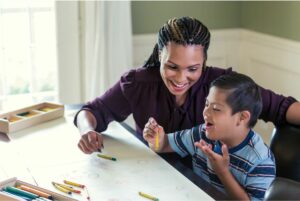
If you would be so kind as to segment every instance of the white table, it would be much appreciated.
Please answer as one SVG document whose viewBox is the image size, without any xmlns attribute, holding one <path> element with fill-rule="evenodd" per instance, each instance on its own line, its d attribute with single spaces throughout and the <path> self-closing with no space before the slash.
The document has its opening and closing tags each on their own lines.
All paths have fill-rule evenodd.
<svg viewBox="0 0 300 201">
<path fill-rule="evenodd" d="M 159 156 L 142 143 L 123 127 L 118 123 L 111 123 L 107 131 L 104 132 L 104 147 L 103 154 L 116 157 L 118 161 L 114 161 L 98 158 L 95 153 L 91 155 L 84 154 L 78 149 L 77 145 L 79 138 L 79 134 L 72 122 L 72 115 L 66 115 L 66 117 L 54 120 L 14 133 L 9 134 L 11 142 L 1 142 L 0 150 L 1 162 L 0 177 L 15 177 L 51 190 L 59 192 L 52 186 L 51 181 L 61 182 L 65 179 L 84 184 L 88 187 L 89 193 L 92 201 L 139 201 L 148 200 L 138 195 L 139 190 L 140 191 L 156 196 L 162 201 L 187 200 L 213 200 L 212 198 L 180 173 Z M 81 200 L 85 200 L 85 197 L 73 194 L 72 197 Z"/>
</svg>

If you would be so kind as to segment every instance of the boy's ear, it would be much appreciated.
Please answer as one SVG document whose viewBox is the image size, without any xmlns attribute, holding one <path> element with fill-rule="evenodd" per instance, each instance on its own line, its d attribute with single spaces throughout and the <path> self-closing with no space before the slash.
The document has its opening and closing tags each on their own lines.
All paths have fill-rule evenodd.
<svg viewBox="0 0 300 201">
<path fill-rule="evenodd" d="M 240 121 L 245 121 L 247 124 L 249 122 L 251 115 L 251 113 L 249 111 L 245 110 L 241 112 L 240 115 Z"/>
</svg>

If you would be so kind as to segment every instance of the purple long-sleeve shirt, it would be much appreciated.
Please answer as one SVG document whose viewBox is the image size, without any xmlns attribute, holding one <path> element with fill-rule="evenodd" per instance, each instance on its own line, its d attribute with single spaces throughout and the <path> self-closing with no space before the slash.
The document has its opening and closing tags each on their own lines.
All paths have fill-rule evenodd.
<svg viewBox="0 0 300 201">
<path fill-rule="evenodd" d="M 131 70 L 123 75 L 120 80 L 111 88 L 102 95 L 89 102 L 82 107 L 82 110 L 88 110 L 93 113 L 97 121 L 97 126 L 96 131 L 101 132 L 105 130 L 110 122 L 114 120 L 120 122 L 124 120 L 132 113 L 136 124 L 136 130 L 138 134 L 142 135 L 142 131 L 150 116 L 154 117 L 157 121 L 164 129 L 166 133 L 168 133 L 193 127 L 200 124 L 205 123 L 202 114 L 205 104 L 205 100 L 209 92 L 210 83 L 215 79 L 221 75 L 231 73 L 232 69 L 224 69 L 213 67 L 207 67 L 200 78 L 191 88 L 188 92 L 188 95 L 183 105 L 179 107 L 176 105 L 175 96 L 171 94 L 165 85 L 162 79 L 158 68 L 139 68 Z M 266 121 L 270 121 L 277 125 L 286 122 L 286 112 L 289 106 L 296 101 L 293 97 L 286 97 L 275 93 L 267 89 L 261 88 L 261 92 L 263 101 L 263 109 L 260 118 Z M 77 114 L 74 120 L 76 126 Z"/>
</svg>

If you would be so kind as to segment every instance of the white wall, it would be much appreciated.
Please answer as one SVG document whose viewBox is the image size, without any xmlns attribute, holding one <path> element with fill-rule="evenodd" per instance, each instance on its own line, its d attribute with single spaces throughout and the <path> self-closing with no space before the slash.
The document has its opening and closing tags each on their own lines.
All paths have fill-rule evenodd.
<svg viewBox="0 0 300 201">
<path fill-rule="evenodd" d="M 73 104 L 81 102 L 81 86 L 80 63 L 80 45 L 79 38 L 80 40 L 79 23 L 79 4 L 75 1 L 57 1 L 55 6 L 56 6 L 57 37 L 57 50 L 58 72 L 59 92 L 60 102 L 67 104 Z M 68 94 L 66 95 L 66 91 Z"/>
<path fill-rule="evenodd" d="M 226 68 L 231 66 L 236 71 L 247 74 L 253 78 L 258 84 L 270 89 L 280 94 L 286 95 L 290 95 L 300 100 L 300 46 L 300 42 L 297 42 L 268 35 L 243 29 L 229 29 L 225 30 L 221 30 L 211 31 L 212 37 L 208 54 L 208 60 L 207 65 L 222 67 Z M 133 49 L 134 55 L 134 66 L 140 66 L 151 53 L 156 40 L 156 34 L 149 34 L 145 35 L 134 35 L 134 45 Z M 263 137 L 266 143 L 269 143 L 270 136 L 273 128 L 273 124 L 260 121 L 255 128 Z"/>
</svg>

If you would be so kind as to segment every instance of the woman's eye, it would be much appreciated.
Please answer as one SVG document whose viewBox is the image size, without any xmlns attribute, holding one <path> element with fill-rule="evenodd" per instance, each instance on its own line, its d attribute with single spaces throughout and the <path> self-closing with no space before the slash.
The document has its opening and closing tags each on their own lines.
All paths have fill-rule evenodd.
<svg viewBox="0 0 300 201">
<path fill-rule="evenodd" d="M 189 72 L 193 72 L 197 71 L 197 68 L 189 68 L 188 70 Z"/>
</svg>

